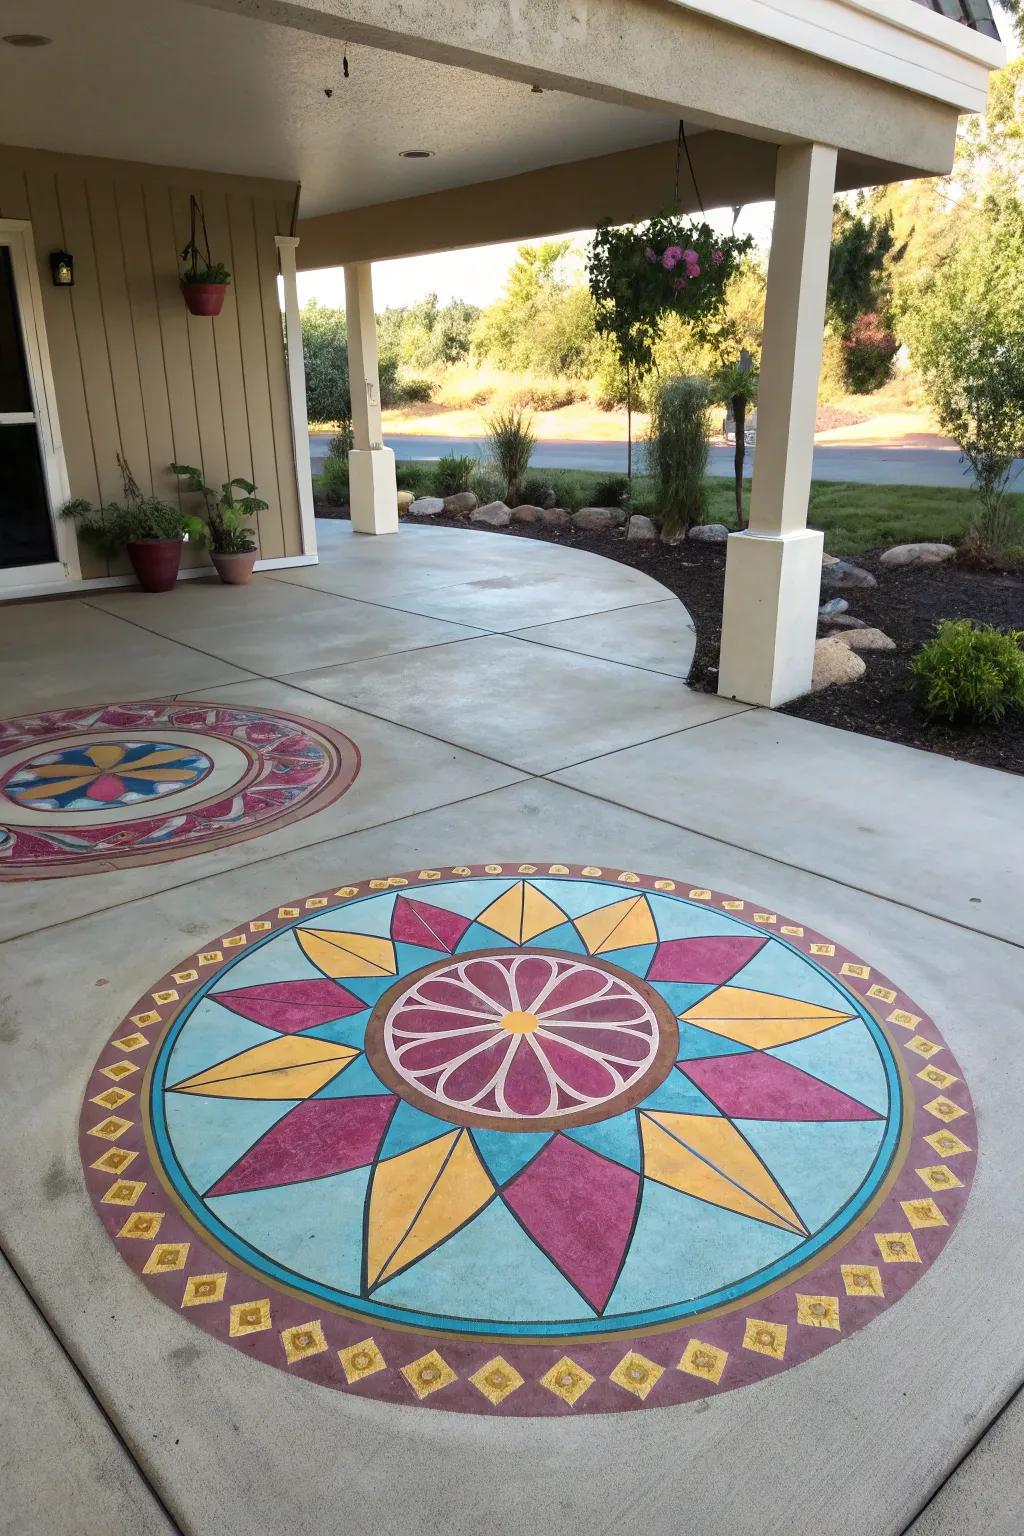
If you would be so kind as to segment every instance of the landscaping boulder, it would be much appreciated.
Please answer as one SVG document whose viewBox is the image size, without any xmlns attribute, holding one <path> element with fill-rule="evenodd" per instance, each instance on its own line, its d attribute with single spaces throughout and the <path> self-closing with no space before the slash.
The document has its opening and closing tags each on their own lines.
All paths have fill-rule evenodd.
<svg viewBox="0 0 1024 1536">
<path fill-rule="evenodd" d="M 865 629 L 869 627 L 865 621 L 847 613 L 834 616 L 831 620 L 826 621 L 832 630 L 856 630 Z"/>
<path fill-rule="evenodd" d="M 890 652 L 896 649 L 895 642 L 880 629 L 866 626 L 846 630 L 835 637 L 838 642 L 847 646 L 855 652 Z"/>
<path fill-rule="evenodd" d="M 538 506 L 527 504 L 523 504 L 511 510 L 511 522 L 522 524 L 537 524 L 544 520 L 544 510 Z"/>
<path fill-rule="evenodd" d="M 813 671 L 811 687 L 814 692 L 833 685 L 854 682 L 863 676 L 866 670 L 865 663 L 837 636 L 816 641 L 815 647 Z"/>
<path fill-rule="evenodd" d="M 653 522 L 648 516 L 641 514 L 633 514 L 629 519 L 627 527 L 627 539 L 649 541 L 655 540 L 657 536 L 657 531 Z"/>
<path fill-rule="evenodd" d="M 408 509 L 411 516 L 436 516 L 445 512 L 445 504 L 443 499 L 436 497 L 421 497 L 412 502 Z"/>
<path fill-rule="evenodd" d="M 444 498 L 444 512 L 449 515 L 462 515 L 473 512 L 479 503 L 475 494 L 470 491 L 461 491 Z"/>
<path fill-rule="evenodd" d="M 542 516 L 541 520 L 544 526 L 561 530 L 570 527 L 572 521 L 570 513 L 565 509 L 556 506 L 542 509 Z"/>
<path fill-rule="evenodd" d="M 415 498 L 412 492 L 405 490 L 398 490 L 397 495 L 397 501 L 399 516 L 404 516 L 409 510 Z"/>
<path fill-rule="evenodd" d="M 826 552 L 823 552 L 822 557 L 822 567 L 831 566 L 839 563 L 839 558 Z"/>
<path fill-rule="evenodd" d="M 839 617 L 846 613 L 849 605 L 845 599 L 837 597 L 830 600 L 819 608 L 819 621 L 827 624 L 832 623 Z"/>
<path fill-rule="evenodd" d="M 823 567 L 821 581 L 823 587 L 834 589 L 865 588 L 873 588 L 877 586 L 876 578 L 868 571 L 842 560 L 836 560 L 833 564 Z"/>
<path fill-rule="evenodd" d="M 954 558 L 956 551 L 952 545 L 934 542 L 919 542 L 892 547 L 880 556 L 881 563 L 889 567 L 930 566 L 940 564 Z"/>
<path fill-rule="evenodd" d="M 688 539 L 696 541 L 714 543 L 724 543 L 728 540 L 729 532 L 727 527 L 719 523 L 711 523 L 709 524 L 699 524 L 689 528 Z"/>
<path fill-rule="evenodd" d="M 497 501 L 475 509 L 470 513 L 470 520 L 475 523 L 497 528 L 504 528 L 509 526 L 513 515 L 505 503 Z"/>
<path fill-rule="evenodd" d="M 608 532 L 624 523 L 626 519 L 626 511 L 620 508 L 583 507 L 573 515 L 573 523 L 579 530 L 598 533 Z"/>
</svg>

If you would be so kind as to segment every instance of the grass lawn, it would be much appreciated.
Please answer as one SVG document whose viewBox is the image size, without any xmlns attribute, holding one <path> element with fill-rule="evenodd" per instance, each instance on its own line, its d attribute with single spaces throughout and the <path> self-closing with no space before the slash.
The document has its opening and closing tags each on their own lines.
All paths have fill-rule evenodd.
<svg viewBox="0 0 1024 1536">
<path fill-rule="evenodd" d="M 818 481 L 812 483 L 808 524 L 825 532 L 825 549 L 836 555 L 853 556 L 871 549 L 901 543 L 922 541 L 957 542 L 966 532 L 977 499 L 968 489 L 915 487 Z M 562 503 L 571 507 L 585 505 L 597 484 L 610 478 L 607 472 L 584 470 L 532 471 L 529 478 L 552 484 Z M 709 477 L 706 521 L 734 525 L 734 483 L 726 477 Z M 432 494 L 431 465 L 420 461 L 400 461 L 398 468 L 406 473 L 406 483 L 420 495 Z M 652 479 L 639 475 L 634 478 L 633 505 L 636 511 L 650 511 L 655 496 Z M 1016 504 L 1024 527 L 1024 494 L 1015 494 L 1009 499 Z M 314 489 L 318 492 L 319 476 L 314 476 Z M 744 483 L 747 497 L 751 489 L 749 480 Z"/>
</svg>

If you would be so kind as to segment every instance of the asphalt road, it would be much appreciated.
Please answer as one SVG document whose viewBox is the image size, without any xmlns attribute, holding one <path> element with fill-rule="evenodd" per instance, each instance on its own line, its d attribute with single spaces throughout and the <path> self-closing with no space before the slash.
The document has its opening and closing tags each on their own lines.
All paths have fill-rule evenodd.
<svg viewBox="0 0 1024 1536">
<path fill-rule="evenodd" d="M 933 487 L 968 487 L 971 481 L 955 449 L 831 445 L 815 447 L 813 475 L 815 479 L 873 484 L 906 485 Z M 605 470 L 609 473 L 626 472 L 625 443 L 600 442 L 543 441 L 538 444 L 531 459 L 531 467 Z M 385 436 L 385 442 L 402 460 L 434 460 L 446 453 L 485 455 L 484 438 L 446 438 L 411 435 Z M 734 449 L 716 445 L 711 450 L 710 473 L 727 477 L 732 473 Z M 313 433 L 310 441 L 315 470 L 326 453 L 330 436 Z M 754 454 L 748 450 L 748 465 L 752 465 Z"/>
</svg>

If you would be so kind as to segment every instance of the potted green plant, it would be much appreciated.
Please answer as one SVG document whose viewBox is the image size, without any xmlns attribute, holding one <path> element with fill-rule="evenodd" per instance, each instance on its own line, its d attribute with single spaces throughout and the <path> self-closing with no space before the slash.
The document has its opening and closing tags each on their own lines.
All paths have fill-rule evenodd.
<svg viewBox="0 0 1024 1536">
<path fill-rule="evenodd" d="M 237 477 L 223 483 L 219 494 L 204 482 L 201 472 L 193 466 L 171 464 L 171 470 L 185 481 L 186 488 L 203 498 L 206 514 L 205 521 L 196 519 L 202 532 L 190 530 L 190 538 L 197 543 L 209 542 L 212 561 L 222 581 L 227 584 L 247 584 L 251 578 L 257 553 L 257 545 L 254 533 L 244 520 L 268 508 L 268 503 L 257 496 L 255 484 Z M 236 499 L 235 490 L 243 491 L 242 498 Z"/>
<path fill-rule="evenodd" d="M 230 272 L 223 264 L 212 260 L 203 212 L 194 194 L 190 199 L 191 232 L 189 241 L 181 251 L 181 259 L 188 263 L 181 277 L 181 286 L 187 307 L 193 315 L 211 317 L 218 315 L 223 307 L 226 288 L 230 280 Z M 197 239 L 197 219 L 201 229 L 203 248 L 202 254 Z"/>
<path fill-rule="evenodd" d="M 118 453 L 117 460 L 122 477 L 125 499 L 96 506 L 84 499 L 71 500 L 61 510 L 61 516 L 75 522 L 80 540 L 106 559 L 126 551 L 141 587 L 147 592 L 163 592 L 172 589 L 177 580 L 184 537 L 206 529 L 201 519 L 189 517 L 176 506 L 143 494 L 123 457 Z"/>
</svg>

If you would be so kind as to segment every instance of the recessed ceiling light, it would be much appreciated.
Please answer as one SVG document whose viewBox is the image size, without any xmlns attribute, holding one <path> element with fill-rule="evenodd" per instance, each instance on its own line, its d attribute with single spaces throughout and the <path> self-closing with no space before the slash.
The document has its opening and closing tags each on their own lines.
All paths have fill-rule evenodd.
<svg viewBox="0 0 1024 1536">
<path fill-rule="evenodd" d="M 415 159 L 424 159 L 434 157 L 435 151 L 424 149 L 408 149 L 399 152 L 400 158 Z"/>
<path fill-rule="evenodd" d="M 46 35 L 30 33 L 15 33 L 3 36 L 3 42 L 15 47 L 32 48 L 47 46 L 53 42 L 52 38 Z"/>
</svg>

